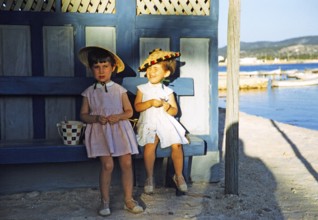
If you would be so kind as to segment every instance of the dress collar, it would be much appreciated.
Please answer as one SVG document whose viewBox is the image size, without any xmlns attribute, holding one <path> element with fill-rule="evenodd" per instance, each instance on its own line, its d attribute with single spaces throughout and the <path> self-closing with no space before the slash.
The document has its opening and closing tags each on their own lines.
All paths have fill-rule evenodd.
<svg viewBox="0 0 318 220">
<path fill-rule="evenodd" d="M 105 88 L 105 92 L 109 92 L 108 91 L 107 87 L 111 87 L 114 83 L 113 81 L 110 81 L 106 83 L 96 82 L 94 85 L 94 89 L 100 89 Z"/>
<path fill-rule="evenodd" d="M 153 84 L 148 81 L 148 85 L 151 87 L 157 88 L 158 87 L 164 87 L 162 85 L 164 84 L 161 83 Z"/>
</svg>

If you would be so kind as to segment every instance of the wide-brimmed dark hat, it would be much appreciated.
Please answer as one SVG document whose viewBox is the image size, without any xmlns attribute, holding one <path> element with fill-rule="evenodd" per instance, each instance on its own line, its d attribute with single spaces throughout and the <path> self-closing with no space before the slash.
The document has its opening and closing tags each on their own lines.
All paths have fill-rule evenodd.
<svg viewBox="0 0 318 220">
<path fill-rule="evenodd" d="M 166 51 L 162 51 L 162 49 L 158 48 L 150 52 L 148 57 L 144 62 L 139 68 L 139 71 L 142 72 L 146 71 L 147 68 L 162 61 L 173 59 L 174 59 L 181 56 L 180 52 Z"/>
<path fill-rule="evenodd" d="M 91 46 L 87 46 L 89 47 L 85 47 L 80 50 L 78 55 L 79 59 L 83 65 L 84 65 L 89 68 L 88 55 L 91 51 L 92 52 L 100 50 L 106 51 L 113 55 L 113 56 L 115 60 L 117 69 L 117 73 L 121 72 L 125 69 L 125 65 L 123 61 L 114 53 L 107 49 L 101 47 Z"/>
</svg>

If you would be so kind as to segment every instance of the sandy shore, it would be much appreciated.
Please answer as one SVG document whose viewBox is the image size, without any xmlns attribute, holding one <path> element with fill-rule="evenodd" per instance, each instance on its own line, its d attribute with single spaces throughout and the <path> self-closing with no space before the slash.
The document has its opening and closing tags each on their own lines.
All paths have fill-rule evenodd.
<svg viewBox="0 0 318 220">
<path fill-rule="evenodd" d="M 168 188 L 157 188 L 154 195 L 149 196 L 142 193 L 142 188 L 135 188 L 135 194 L 141 204 L 146 208 L 144 213 L 136 215 L 131 214 L 123 210 L 121 187 L 113 186 L 111 192 L 112 199 L 111 204 L 112 215 L 107 218 L 109 219 L 220 219 L 224 220 L 239 219 L 318 219 L 318 156 L 317 151 L 318 131 L 309 130 L 242 113 L 240 113 L 239 131 L 240 135 L 239 168 L 239 195 L 224 195 L 224 161 L 221 162 L 222 174 L 220 183 L 195 183 L 190 186 L 188 194 L 176 198 L 174 189 Z M 97 189 L 85 188 L 79 189 L 44 192 L 31 192 L 0 196 L 0 219 L 107 219 L 98 216 L 96 211 L 99 204 L 99 193 Z M 220 136 L 222 139 L 224 120 L 224 110 L 220 109 Z"/>
</svg>

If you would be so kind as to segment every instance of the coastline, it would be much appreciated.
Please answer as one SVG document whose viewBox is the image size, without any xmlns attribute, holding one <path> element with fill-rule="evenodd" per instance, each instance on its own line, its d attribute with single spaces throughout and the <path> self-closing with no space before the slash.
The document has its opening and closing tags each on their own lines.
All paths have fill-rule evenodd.
<svg viewBox="0 0 318 220">
<path fill-rule="evenodd" d="M 239 66 L 239 86 L 240 90 L 253 90 L 266 89 L 270 87 L 280 87 L 297 88 L 307 86 L 316 86 L 318 83 L 318 60 L 308 60 L 298 61 L 295 60 L 287 62 L 270 62 L 258 64 L 256 63 L 249 65 L 245 63 Z M 218 66 L 218 81 L 219 79 L 218 88 L 220 90 L 226 90 L 226 85 L 227 67 L 223 64 Z"/>
<path fill-rule="evenodd" d="M 283 60 L 278 61 L 272 60 L 265 60 L 261 61 L 259 60 L 255 62 L 245 63 L 240 63 L 240 66 L 250 66 L 265 65 L 269 65 L 286 64 L 305 64 L 314 63 L 318 63 L 318 60 L 314 59 L 316 60 Z M 221 66 L 225 66 L 228 64 L 225 62 L 219 62 L 218 65 Z"/>
</svg>

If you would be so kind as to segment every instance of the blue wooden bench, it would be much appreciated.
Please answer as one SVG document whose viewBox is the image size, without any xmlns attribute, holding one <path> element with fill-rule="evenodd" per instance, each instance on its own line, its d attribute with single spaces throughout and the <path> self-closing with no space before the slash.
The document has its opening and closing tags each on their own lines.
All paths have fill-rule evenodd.
<svg viewBox="0 0 318 220">
<path fill-rule="evenodd" d="M 44 138 L 35 138 L 31 140 L 0 140 L 0 164 L 25 164 L 48 163 L 74 162 L 83 161 L 88 161 L 86 150 L 84 145 L 68 146 L 64 145 L 60 139 L 56 140 L 48 140 Z M 24 77 L 20 76 L 18 77 L 0 76 L 0 97 L 25 96 L 31 96 L 35 100 L 50 96 L 72 96 L 81 99 L 80 95 L 83 90 L 93 83 L 93 78 L 77 77 Z M 192 156 L 206 155 L 206 145 L 205 141 L 197 136 L 189 134 L 190 143 L 183 146 L 185 159 L 184 164 L 184 172 L 186 180 L 190 181 L 190 176 L 192 160 Z M 169 85 L 175 92 L 177 99 L 181 96 L 190 96 L 194 95 L 193 83 L 193 79 L 189 78 L 178 78 Z M 132 96 L 136 93 L 136 86 L 147 81 L 145 78 L 131 77 L 119 78 L 114 80 L 124 86 Z M 158 146 L 156 154 L 157 158 L 162 158 L 169 157 L 171 152 L 170 148 L 162 149 Z M 140 154 L 133 158 L 138 159 L 142 158 L 143 147 L 140 147 Z M 38 126 L 36 123 L 34 126 Z"/>
</svg>

